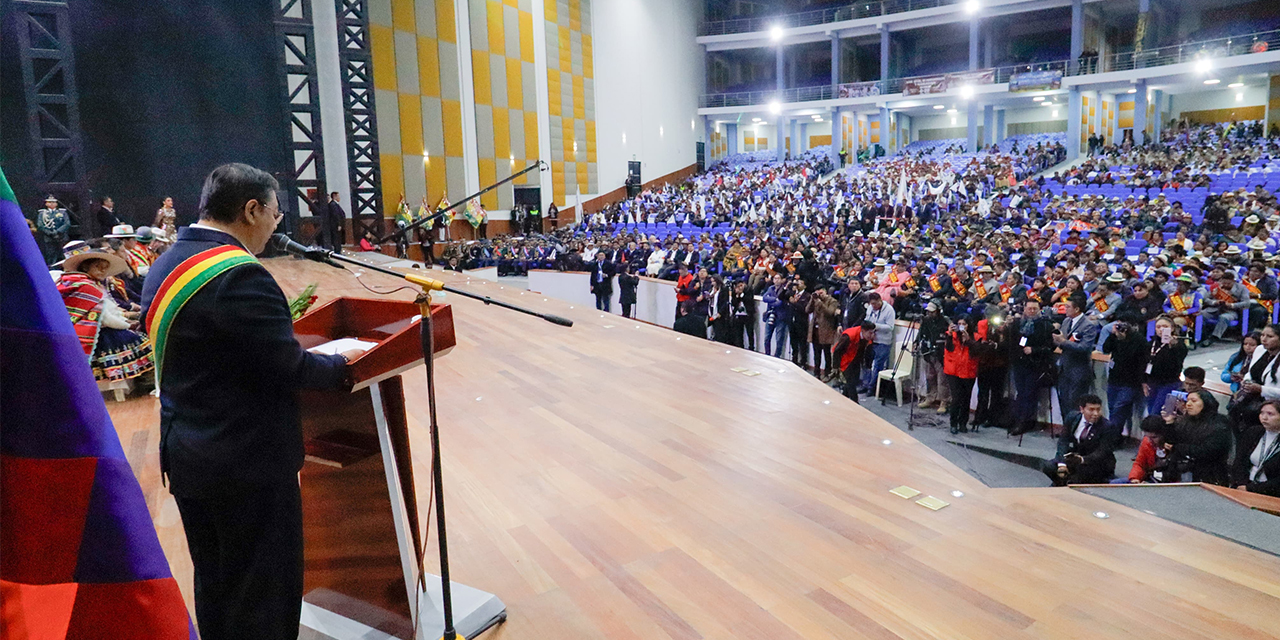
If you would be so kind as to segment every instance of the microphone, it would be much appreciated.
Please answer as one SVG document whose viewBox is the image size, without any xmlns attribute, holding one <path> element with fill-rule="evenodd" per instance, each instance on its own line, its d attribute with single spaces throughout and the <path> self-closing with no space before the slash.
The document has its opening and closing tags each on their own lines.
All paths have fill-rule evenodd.
<svg viewBox="0 0 1280 640">
<path fill-rule="evenodd" d="M 283 233 L 273 234 L 268 246 L 273 249 L 284 252 L 310 260 L 327 264 L 336 268 L 346 269 L 331 259 L 329 251 L 313 246 L 308 247 L 294 241 Z"/>
</svg>

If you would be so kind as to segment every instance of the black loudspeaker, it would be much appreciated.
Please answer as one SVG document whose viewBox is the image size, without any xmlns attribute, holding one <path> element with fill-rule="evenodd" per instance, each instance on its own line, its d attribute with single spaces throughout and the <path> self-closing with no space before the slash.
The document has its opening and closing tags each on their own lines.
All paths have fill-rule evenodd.
<svg viewBox="0 0 1280 640">
<path fill-rule="evenodd" d="M 698 174 L 705 171 L 706 160 L 705 155 L 705 142 L 696 142 L 696 161 Z"/>
</svg>

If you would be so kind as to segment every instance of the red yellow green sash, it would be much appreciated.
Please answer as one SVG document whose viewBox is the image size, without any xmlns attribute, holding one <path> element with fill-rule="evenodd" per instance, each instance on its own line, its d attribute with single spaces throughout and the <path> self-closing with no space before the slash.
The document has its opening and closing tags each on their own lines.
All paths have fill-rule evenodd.
<svg viewBox="0 0 1280 640">
<path fill-rule="evenodd" d="M 257 259 L 242 249 L 228 244 L 197 253 L 184 261 L 167 276 L 157 291 L 146 317 L 146 327 L 152 341 L 157 385 L 161 382 L 162 367 L 168 331 L 181 309 L 203 286 L 230 269 L 244 264 L 257 263 Z"/>
</svg>

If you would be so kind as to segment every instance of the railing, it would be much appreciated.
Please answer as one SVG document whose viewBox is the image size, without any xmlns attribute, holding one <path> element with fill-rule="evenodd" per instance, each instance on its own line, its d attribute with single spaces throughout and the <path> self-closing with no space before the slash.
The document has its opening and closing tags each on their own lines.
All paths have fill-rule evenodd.
<svg viewBox="0 0 1280 640">
<path fill-rule="evenodd" d="M 1144 50 L 1140 52 L 1122 52 L 1099 57 L 1002 66 L 994 69 L 996 84 L 1008 83 L 1013 74 L 1034 71 L 1061 71 L 1064 76 L 1084 75 L 1155 67 L 1190 62 L 1203 58 L 1217 59 L 1266 51 L 1280 51 L 1280 29 L 1271 31 Z M 790 103 L 833 99 L 836 95 L 831 85 L 785 89 L 780 95 L 777 91 L 761 91 L 709 94 L 703 95 L 700 100 L 700 107 L 729 107 L 763 105 L 775 100 L 785 104 Z M 944 74 L 939 74 L 893 78 L 877 82 L 880 96 L 903 93 L 904 86 L 910 81 Z"/>
<path fill-rule="evenodd" d="M 800 13 L 702 22 L 699 28 L 699 35 L 705 36 L 734 34 L 768 30 L 775 26 L 791 28 L 823 24 L 899 13 L 915 10 L 933 8 L 946 5 L 956 4 L 959 0 L 869 0 L 851 4 L 843 7 L 809 11 Z"/>
</svg>

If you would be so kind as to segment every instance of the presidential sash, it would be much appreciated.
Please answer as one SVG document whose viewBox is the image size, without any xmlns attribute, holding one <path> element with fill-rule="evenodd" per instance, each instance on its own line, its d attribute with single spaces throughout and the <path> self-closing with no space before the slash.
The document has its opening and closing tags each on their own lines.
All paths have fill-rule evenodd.
<svg viewBox="0 0 1280 640">
<path fill-rule="evenodd" d="M 157 386 L 161 383 L 162 368 L 168 333 L 174 320 L 185 304 L 208 283 L 223 273 L 235 267 L 246 264 L 257 263 L 257 259 L 243 249 L 230 245 L 224 245 L 197 253 L 181 263 L 167 276 L 158 289 L 146 317 L 146 328 L 152 340 Z"/>
</svg>

